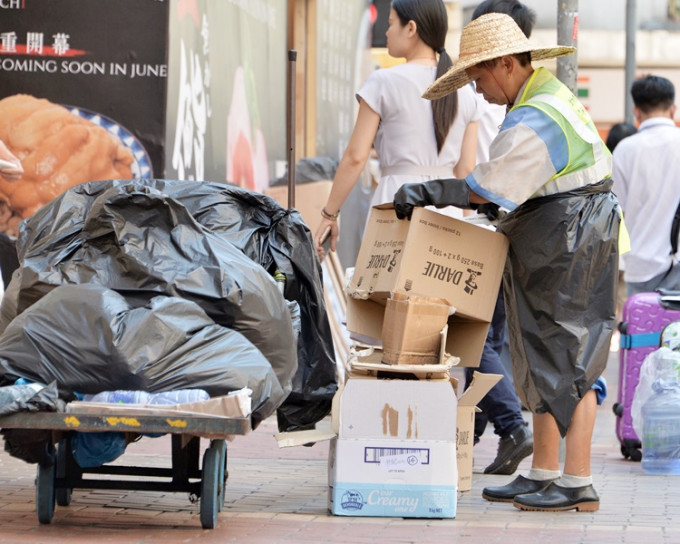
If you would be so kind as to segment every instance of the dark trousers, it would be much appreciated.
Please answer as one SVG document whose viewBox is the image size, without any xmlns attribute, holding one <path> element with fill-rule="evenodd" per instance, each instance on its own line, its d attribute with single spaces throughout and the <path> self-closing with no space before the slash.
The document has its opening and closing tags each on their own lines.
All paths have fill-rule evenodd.
<svg viewBox="0 0 680 544">
<path fill-rule="evenodd" d="M 488 421 L 493 422 L 495 434 L 503 436 L 517 426 L 525 423 L 521 411 L 521 406 L 511 378 L 501 359 L 506 324 L 503 292 L 502 287 L 499 293 L 483 351 L 479 368 L 465 368 L 466 389 L 469 385 L 475 370 L 484 373 L 502 374 L 503 378 L 495 385 L 479 403 L 478 407 L 483 411 L 477 413 L 475 417 L 475 437 L 479 437 L 483 433 Z"/>
</svg>

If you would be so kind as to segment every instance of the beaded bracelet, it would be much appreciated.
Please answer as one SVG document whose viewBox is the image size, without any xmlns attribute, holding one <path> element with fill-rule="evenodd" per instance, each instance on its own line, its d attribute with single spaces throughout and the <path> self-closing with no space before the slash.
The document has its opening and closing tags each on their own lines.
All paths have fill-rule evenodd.
<svg viewBox="0 0 680 544">
<path fill-rule="evenodd" d="M 326 211 L 325 207 L 324 206 L 321 210 L 321 215 L 326 219 L 332 221 L 336 221 L 339 216 L 340 212 L 334 213 L 336 214 L 331 214 Z"/>
</svg>

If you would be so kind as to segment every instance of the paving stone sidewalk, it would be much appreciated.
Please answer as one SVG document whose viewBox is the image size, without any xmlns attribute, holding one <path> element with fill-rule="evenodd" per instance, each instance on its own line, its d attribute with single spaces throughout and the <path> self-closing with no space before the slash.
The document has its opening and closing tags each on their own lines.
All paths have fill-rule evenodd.
<svg viewBox="0 0 680 544">
<path fill-rule="evenodd" d="M 35 510 L 35 467 L 0 452 L 0 543 L 162 543 L 187 542 L 288 543 L 432 543 L 507 544 L 520 542 L 524 544 L 673 544 L 680 543 L 680 477 L 645 475 L 638 463 L 623 459 L 615 434 L 615 419 L 611 408 L 616 399 L 618 372 L 618 353 L 612 352 L 606 375 L 610 394 L 599 410 L 593 446 L 593 473 L 595 486 L 602 500 L 598 513 L 563 512 L 559 513 L 521 512 L 509 504 L 487 502 L 481 498 L 482 487 L 510 482 L 512 476 L 483 475 L 482 470 L 495 457 L 497 440 L 490 427 L 475 448 L 475 471 L 472 490 L 459 495 L 457 517 L 449 520 L 343 517 L 331 516 L 327 510 L 327 442 L 308 447 L 279 449 L 272 435 L 277 432 L 275 418 L 268 419 L 255 432 L 235 439 L 228 447 L 228 480 L 226 506 L 219 515 L 216 529 L 202 530 L 198 505 L 190 502 L 187 494 L 130 491 L 74 490 L 70 507 L 57 506 L 51 525 L 39 525 Z M 146 438 L 130 446 L 120 461 L 132 466 L 170 466 L 170 442 L 168 437 Z M 527 474 L 529 459 L 521 463 L 519 472 Z"/>
</svg>

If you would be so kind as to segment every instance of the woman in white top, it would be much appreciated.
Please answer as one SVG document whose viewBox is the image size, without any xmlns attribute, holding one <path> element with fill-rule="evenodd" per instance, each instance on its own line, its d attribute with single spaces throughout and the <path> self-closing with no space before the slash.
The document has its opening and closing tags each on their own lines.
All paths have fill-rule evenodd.
<svg viewBox="0 0 680 544">
<path fill-rule="evenodd" d="M 442 0 L 393 0 L 390 12 L 388 29 L 386 33 L 388 53 L 393 57 L 406 59 L 406 63 L 373 72 L 358 92 L 359 110 L 353 133 L 336 172 L 331 192 L 322 213 L 323 219 L 315 237 L 319 257 L 323 258 L 322 241 L 330 233 L 331 250 L 335 251 L 339 232 L 337 221 L 340 208 L 355 184 L 374 146 L 380 163 L 381 178 L 372 200 L 373 205 L 392 201 L 396 191 L 403 184 L 442 178 L 464 176 L 476 165 L 477 124 L 486 106 L 469 87 L 434 102 L 421 97 L 430 84 L 453 64 L 444 47 L 448 26 L 447 13 Z"/>
</svg>

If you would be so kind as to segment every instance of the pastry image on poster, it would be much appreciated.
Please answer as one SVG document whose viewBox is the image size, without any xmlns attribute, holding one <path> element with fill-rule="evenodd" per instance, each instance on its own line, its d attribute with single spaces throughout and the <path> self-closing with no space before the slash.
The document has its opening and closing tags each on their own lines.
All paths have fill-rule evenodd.
<svg viewBox="0 0 680 544">
<path fill-rule="evenodd" d="M 152 176 L 150 159 L 140 142 L 126 129 L 110 119 L 100 114 L 72 106 L 68 107 L 26 94 L 15 94 L 0 100 L 0 139 L 20 161 L 24 171 L 22 176 L 14 181 L 8 181 L 0 178 L 0 200 L 3 205 L 0 211 L 0 231 L 13 236 L 17 234 L 17 226 L 20 221 L 32 215 L 42 207 L 71 187 L 85 182 L 109 179 L 131 179 L 135 177 L 148 177 Z"/>
<path fill-rule="evenodd" d="M 129 149 L 132 153 L 133 157 L 131 168 L 133 178 L 144 178 L 148 179 L 153 178 L 153 170 L 151 160 L 149 154 L 139 139 L 130 131 L 114 120 L 99 113 L 77 106 L 64 105 L 70 112 L 98 126 L 103 128 L 113 136 L 119 139 L 125 148 Z"/>
</svg>

